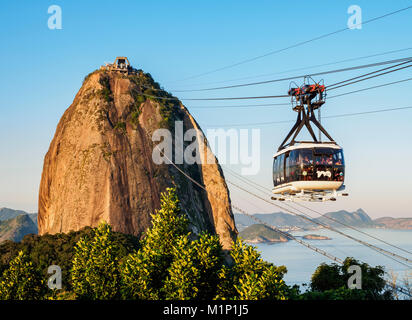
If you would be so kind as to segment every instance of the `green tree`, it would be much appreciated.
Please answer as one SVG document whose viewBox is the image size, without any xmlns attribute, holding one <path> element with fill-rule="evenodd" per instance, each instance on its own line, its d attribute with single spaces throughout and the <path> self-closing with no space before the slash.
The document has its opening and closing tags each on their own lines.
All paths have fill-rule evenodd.
<svg viewBox="0 0 412 320">
<path fill-rule="evenodd" d="M 317 268 L 312 276 L 310 285 L 311 291 L 304 293 L 301 298 L 306 299 L 350 300 L 354 299 L 359 300 L 368 300 L 393 299 L 391 291 L 386 289 L 386 283 L 384 278 L 385 272 L 382 266 L 372 267 L 366 263 L 361 263 L 355 259 L 349 257 L 344 260 L 343 265 L 331 264 L 322 264 Z M 351 275 L 347 271 L 351 265 L 358 265 L 361 269 L 361 289 L 349 289 L 347 285 L 348 280 Z"/>
<path fill-rule="evenodd" d="M 190 241 L 189 234 L 180 237 L 173 249 L 173 261 L 168 271 L 169 275 L 165 282 L 164 289 L 166 299 L 177 299 L 181 300 L 196 299 L 211 299 L 215 296 L 219 280 L 219 275 L 223 262 L 222 248 L 218 236 L 203 233 L 198 240 Z"/>
<path fill-rule="evenodd" d="M 40 273 L 34 268 L 33 263 L 29 260 L 28 256 L 21 251 L 18 254 L 10 263 L 9 268 L 4 271 L 0 280 L 0 300 L 35 300 L 42 299 L 47 289 L 46 283 L 42 279 Z"/>
<path fill-rule="evenodd" d="M 340 288 L 345 286 L 344 279 L 341 274 L 341 267 L 334 263 L 329 265 L 325 263 L 323 263 L 317 267 L 311 278 L 311 282 L 310 286 L 312 291 L 321 291 L 332 290 Z"/>
<path fill-rule="evenodd" d="M 122 265 L 121 278 L 122 276 L 122 296 L 126 299 L 162 299 L 164 296 L 162 288 L 168 275 L 168 269 L 172 263 L 174 254 L 173 253 L 174 247 L 180 237 L 188 233 L 188 220 L 181 212 L 180 204 L 174 188 L 168 188 L 165 193 L 161 193 L 161 209 L 157 213 L 152 215 L 152 226 L 147 231 L 142 242 L 142 247 L 137 252 L 130 254 Z"/>
<path fill-rule="evenodd" d="M 110 226 L 106 223 L 102 223 L 95 229 L 92 238 L 85 237 L 80 239 L 75 246 L 75 252 L 73 257 L 71 274 L 72 288 L 77 297 L 81 299 L 93 299 L 106 300 L 118 297 L 120 276 L 118 267 L 119 261 L 119 247 L 114 240 L 113 234 Z"/>
<path fill-rule="evenodd" d="M 233 265 L 229 267 L 223 267 L 220 276 L 221 281 L 218 292 L 217 298 L 222 299 L 236 299 L 247 300 L 270 299 L 282 300 L 288 298 L 289 289 L 283 280 L 283 276 L 287 271 L 286 267 L 282 266 L 278 267 L 270 263 L 264 261 L 254 247 L 246 244 L 242 240 L 238 239 L 233 245 L 230 254 L 233 259 Z"/>
</svg>

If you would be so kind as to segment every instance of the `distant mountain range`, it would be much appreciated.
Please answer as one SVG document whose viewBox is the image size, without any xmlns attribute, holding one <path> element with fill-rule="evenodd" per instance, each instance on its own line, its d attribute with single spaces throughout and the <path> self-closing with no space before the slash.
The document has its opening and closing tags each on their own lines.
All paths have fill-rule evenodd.
<svg viewBox="0 0 412 320">
<path fill-rule="evenodd" d="M 355 227 L 361 227 L 359 228 L 368 227 L 377 227 L 376 223 L 371 219 L 363 209 L 359 209 L 353 212 L 342 210 L 335 212 L 329 212 L 318 218 L 316 218 L 317 221 L 322 223 L 327 224 L 333 227 L 343 227 L 342 223 L 343 224 Z"/>
<path fill-rule="evenodd" d="M 345 210 L 341 210 L 336 212 L 329 212 L 317 218 L 311 218 L 314 220 L 335 227 L 345 227 L 339 223 L 326 218 L 327 217 L 331 218 L 344 224 L 349 226 L 361 228 L 381 228 L 404 229 L 412 229 L 412 218 L 391 218 L 389 217 L 372 220 L 363 209 L 359 209 L 353 212 L 349 212 Z M 288 230 L 299 229 L 307 230 L 318 229 L 319 225 L 314 224 L 307 220 L 297 216 L 290 214 L 279 212 L 280 213 L 264 214 L 254 214 L 255 217 L 270 225 L 273 225 L 279 228 Z M 247 227 L 257 223 L 257 222 L 247 215 L 241 214 L 235 214 L 235 220 L 238 230 L 241 231 Z"/>
<path fill-rule="evenodd" d="M 37 234 L 38 231 L 37 226 L 37 214 L 33 213 L 31 214 L 24 211 L 11 209 L 7 208 L 0 208 L 0 242 L 7 240 L 11 240 L 17 242 L 21 240 L 25 235 L 33 233 Z"/>
<path fill-rule="evenodd" d="M 412 218 L 402 218 L 382 217 L 384 218 L 379 218 L 374 220 L 375 223 L 382 227 L 388 228 L 391 229 L 412 229 Z"/>
</svg>

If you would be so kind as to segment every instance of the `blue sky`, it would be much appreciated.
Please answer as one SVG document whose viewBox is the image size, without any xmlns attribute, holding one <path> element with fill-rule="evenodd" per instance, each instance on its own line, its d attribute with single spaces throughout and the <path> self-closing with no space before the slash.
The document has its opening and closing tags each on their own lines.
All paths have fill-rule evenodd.
<svg viewBox="0 0 412 320">
<path fill-rule="evenodd" d="M 296 72 L 276 73 L 292 69 L 411 47 L 412 9 L 366 25 L 360 30 L 350 30 L 239 66 L 184 81 L 180 80 L 278 49 L 346 27 L 349 15 L 346 10 L 353 4 L 361 7 L 363 21 L 411 5 L 411 1 L 296 1 L 292 4 L 284 1 L 210 1 L 16 1 L 1 4 L 0 17 L 0 58 L 2 62 L 0 117 L 0 206 L 33 211 L 37 211 L 37 199 L 43 161 L 58 122 L 65 109 L 70 105 L 85 76 L 105 62 L 113 61 L 116 56 L 126 55 L 134 66 L 148 72 L 168 90 L 198 88 L 233 79 L 271 73 L 272 76 L 254 79 L 260 80 L 325 70 L 411 56 L 412 50 L 378 57 Z M 323 124 L 344 149 L 347 166 L 347 185 L 350 197 L 335 203 L 312 206 L 322 211 L 364 208 L 372 217 L 387 216 L 412 216 L 410 191 L 412 187 L 412 171 L 410 167 L 412 128 L 410 121 L 412 109 L 402 111 L 323 120 Z M 294 119 L 296 114 L 286 106 L 252 108 L 198 109 L 190 107 L 243 104 L 248 102 L 188 102 L 186 105 L 203 128 L 219 125 Z M 323 116 L 396 107 L 411 106 L 410 96 L 412 81 L 337 98 L 327 102 L 322 111 Z M 272 184 L 272 156 L 292 124 L 261 126 L 261 171 L 250 179 L 271 188 Z M 174 93 L 180 98 L 286 94 L 290 82 L 280 82 L 274 84 L 213 92 Z M 340 93 L 411 77 L 410 68 L 335 91 Z M 232 201 L 250 212 L 274 212 L 273 208 L 231 189 Z M 51 30 L 47 28 L 48 7 L 54 4 L 62 6 L 63 30 Z M 327 84 L 361 74 L 366 70 L 322 76 Z M 260 100 L 249 104 L 277 102 L 272 100 Z"/>
</svg>

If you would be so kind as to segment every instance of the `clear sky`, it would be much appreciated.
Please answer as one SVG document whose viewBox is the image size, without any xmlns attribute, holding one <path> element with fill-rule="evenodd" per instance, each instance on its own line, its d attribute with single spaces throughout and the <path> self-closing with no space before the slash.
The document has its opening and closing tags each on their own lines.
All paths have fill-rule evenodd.
<svg viewBox="0 0 412 320">
<path fill-rule="evenodd" d="M 44 157 L 58 122 L 64 111 L 71 103 L 85 76 L 105 62 L 113 61 L 116 56 L 126 55 L 134 67 L 150 72 L 157 82 L 180 98 L 269 95 L 286 94 L 290 82 L 210 92 L 179 93 L 175 90 L 220 85 L 222 81 L 270 73 L 274 75 L 250 80 L 263 80 L 411 56 L 412 50 L 329 66 L 282 73 L 288 70 L 400 49 L 412 47 L 412 9 L 363 26 L 362 30 L 350 30 L 242 65 L 188 80 L 183 79 L 257 56 L 346 27 L 349 16 L 348 7 L 354 4 L 361 7 L 363 21 L 411 5 L 411 1 L 293 1 L 200 1 L 14 1 L 2 2 L 0 13 L 1 72 L 0 129 L 0 207 L 37 211 L 38 189 Z M 332 203 L 312 206 L 323 211 L 363 208 L 371 216 L 412 217 L 411 120 L 412 112 L 408 110 L 324 120 L 323 124 L 344 149 L 347 167 L 346 184 L 351 197 Z M 202 127 L 295 119 L 295 113 L 287 106 L 244 108 L 193 108 L 200 106 L 235 105 L 248 104 L 246 101 L 196 102 L 182 100 Z M 411 106 L 412 81 L 332 99 L 322 108 L 323 116 L 396 107 Z M 259 174 L 248 178 L 272 188 L 272 156 L 292 124 L 261 125 L 260 168 Z M 411 69 L 407 69 L 335 91 L 341 93 L 411 77 Z M 272 212 L 277 210 L 246 196 L 231 188 L 232 201 L 250 212 Z M 62 7 L 62 30 L 50 30 L 47 25 L 49 6 L 54 4 Z M 371 70 L 365 70 L 323 76 L 327 85 Z M 249 104 L 280 102 L 276 100 L 258 100 Z M 251 79 L 224 83 L 243 82 Z"/>
</svg>

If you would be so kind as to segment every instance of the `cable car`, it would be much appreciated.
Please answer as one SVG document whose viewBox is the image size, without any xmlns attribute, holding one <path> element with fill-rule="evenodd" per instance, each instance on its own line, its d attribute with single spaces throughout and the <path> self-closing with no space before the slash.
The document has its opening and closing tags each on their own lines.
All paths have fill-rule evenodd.
<svg viewBox="0 0 412 320">
<path fill-rule="evenodd" d="M 325 86 L 317 83 L 311 85 L 306 84 L 300 87 L 290 89 L 289 94 L 292 98 L 292 106 L 294 111 L 298 112 L 297 121 L 274 155 L 273 170 L 273 179 L 274 187 L 272 191 L 274 195 L 272 199 L 281 201 L 286 200 L 325 201 L 329 200 L 335 201 L 338 195 L 347 196 L 347 193 L 341 193 L 344 189 L 345 166 L 343 150 L 333 139 L 316 118 L 314 111 L 320 108 L 325 102 L 324 96 Z M 314 141 L 296 141 L 296 137 L 305 125 Z M 318 140 L 313 130 L 311 122 L 331 141 L 322 143 L 320 133 Z M 287 143 L 290 137 L 291 141 Z"/>
</svg>

